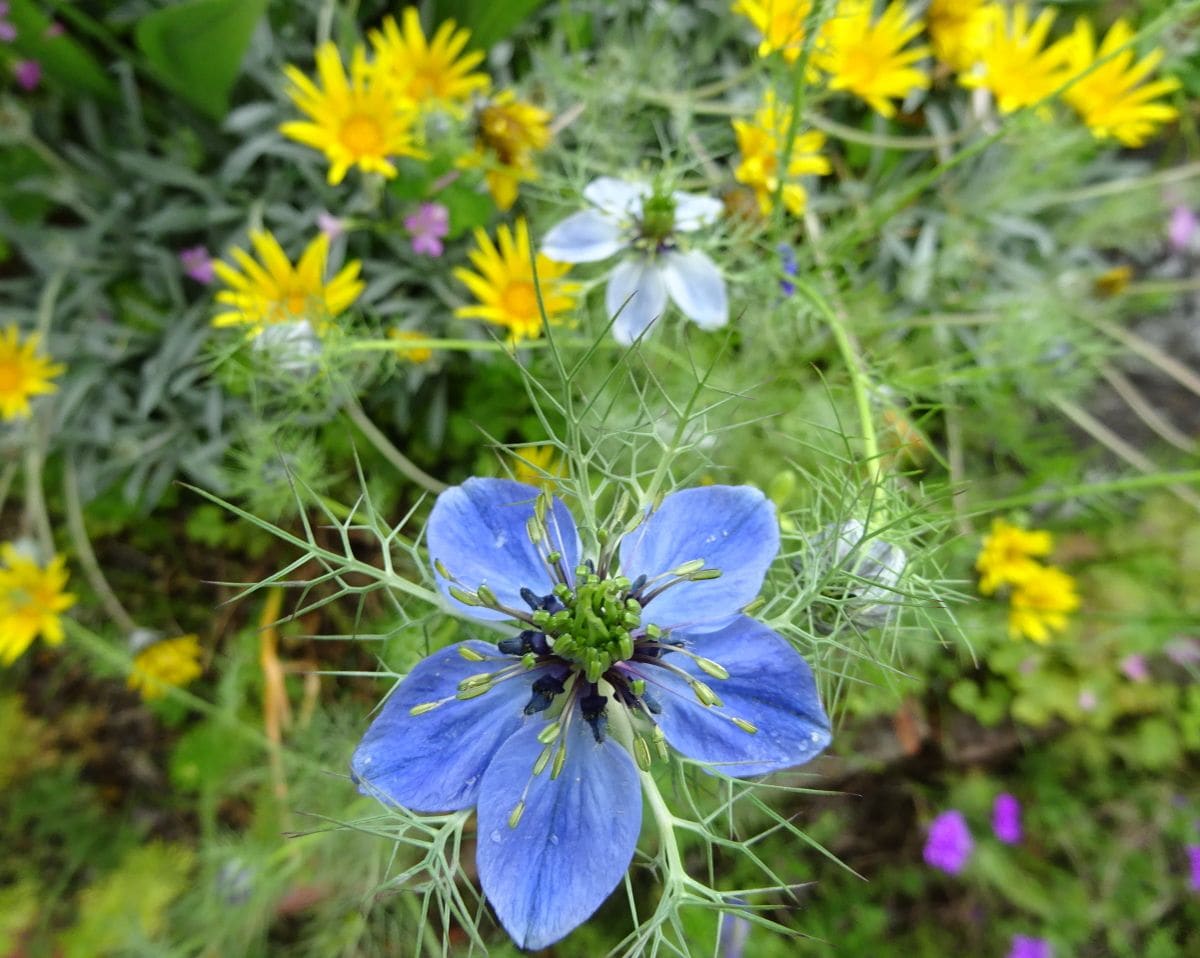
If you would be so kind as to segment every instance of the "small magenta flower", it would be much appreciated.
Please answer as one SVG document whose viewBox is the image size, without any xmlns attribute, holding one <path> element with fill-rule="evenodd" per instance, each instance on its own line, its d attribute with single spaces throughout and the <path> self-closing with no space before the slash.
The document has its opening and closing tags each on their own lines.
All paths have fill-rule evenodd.
<svg viewBox="0 0 1200 958">
<path fill-rule="evenodd" d="M 66 31 L 64 25 L 58 21 L 51 21 L 45 29 L 44 34 L 45 38 L 55 38 L 64 35 Z"/>
<path fill-rule="evenodd" d="M 443 238 L 449 233 L 449 211 L 443 204 L 427 202 L 419 205 L 418 210 L 404 219 L 404 226 L 412 234 L 411 243 L 416 254 L 440 257 L 444 250 Z"/>
<path fill-rule="evenodd" d="M 1191 844 L 1187 848 L 1190 866 L 1190 886 L 1192 891 L 1200 893 L 1200 844 Z"/>
<path fill-rule="evenodd" d="M 1150 675 L 1144 655 L 1133 653 L 1123 658 L 1120 663 L 1120 671 L 1131 681 L 1141 683 L 1149 681 Z"/>
<path fill-rule="evenodd" d="M 1174 207 L 1168 222 L 1168 238 L 1171 248 L 1176 252 L 1185 252 L 1191 248 L 1192 242 L 1200 228 L 1200 221 L 1192 210 L 1187 206 L 1181 204 Z"/>
<path fill-rule="evenodd" d="M 1008 793 L 1001 793 L 995 798 L 993 806 L 992 824 L 995 837 L 1000 841 L 1007 844 L 1016 844 L 1020 842 L 1022 837 L 1021 814 L 1021 806 L 1019 800 L 1014 796 Z"/>
<path fill-rule="evenodd" d="M 1053 958 L 1053 951 L 1049 942 L 1043 939 L 1030 937 L 1022 935 L 1013 935 L 1012 942 L 1007 958 Z"/>
<path fill-rule="evenodd" d="M 215 272 L 211 255 L 206 247 L 200 245 L 179 251 L 179 259 L 186 275 L 194 281 L 203 285 L 211 285 L 215 280 Z"/>
<path fill-rule="evenodd" d="M 16 61 L 13 66 L 13 72 L 17 83 L 25 92 L 30 92 L 37 88 L 41 80 L 42 74 L 42 68 L 38 61 L 30 59 Z"/>
<path fill-rule="evenodd" d="M 316 223 L 318 230 L 328 238 L 331 242 L 339 238 L 347 231 L 348 225 L 347 221 L 332 214 L 327 211 L 323 210 L 316 216 Z"/>
<path fill-rule="evenodd" d="M 364 792 L 418 813 L 477 808 L 477 866 L 482 887 L 503 925 L 521 948 L 538 949 L 557 941 L 588 918 L 620 882 L 631 862 L 641 827 L 640 775 L 668 748 L 730 775 L 747 778 L 806 763 L 828 746 L 831 731 L 811 671 L 790 643 L 740 611 L 756 597 L 779 546 L 778 524 L 771 501 L 751 487 L 712 486 L 675 492 L 638 522 L 611 535 L 597 534 L 598 552 L 585 562 L 574 518 L 560 499 L 512 480 L 474 478 L 439 495 L 425 531 L 437 585 L 454 611 L 482 621 L 515 622 L 522 631 L 493 645 L 473 638 L 443 649 L 418 664 L 391 695 L 353 756 L 352 771 Z"/>
<path fill-rule="evenodd" d="M 959 810 L 949 810 L 940 814 L 930 823 L 927 840 L 922 853 L 926 864 L 956 876 L 965 865 L 973 849 L 973 840 L 965 819 Z"/>
<path fill-rule="evenodd" d="M 541 251 L 555 261 L 567 263 L 597 262 L 625 250 L 629 254 L 612 270 L 606 289 L 605 304 L 608 317 L 615 317 L 612 330 L 617 341 L 627 346 L 646 333 L 664 312 L 669 297 L 689 319 L 705 330 L 720 328 L 729 321 L 725 280 L 713 260 L 701 251 L 679 249 L 679 234 L 693 232 L 716 221 L 724 206 L 713 197 L 677 192 L 668 193 L 644 183 L 631 183 L 603 176 L 584 187 L 583 196 L 592 208 L 571 215 L 548 231 Z"/>
<path fill-rule="evenodd" d="M 10 3 L 6 2 L 0 2 L 0 42 L 11 43 L 16 39 L 18 32 L 14 24 L 8 20 Z"/>
</svg>

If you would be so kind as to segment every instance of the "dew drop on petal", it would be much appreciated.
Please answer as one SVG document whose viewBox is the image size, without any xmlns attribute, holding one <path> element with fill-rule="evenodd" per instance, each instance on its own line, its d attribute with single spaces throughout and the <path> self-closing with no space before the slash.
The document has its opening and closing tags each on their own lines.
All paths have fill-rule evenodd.
<svg viewBox="0 0 1200 958">
<path fill-rule="evenodd" d="M 555 834 L 551 834 L 548 840 L 551 845 L 559 845 L 559 837 Z"/>
<path fill-rule="evenodd" d="M 501 832 L 497 829 L 491 832 L 490 838 L 493 843 L 500 843 L 502 840 Z"/>
</svg>

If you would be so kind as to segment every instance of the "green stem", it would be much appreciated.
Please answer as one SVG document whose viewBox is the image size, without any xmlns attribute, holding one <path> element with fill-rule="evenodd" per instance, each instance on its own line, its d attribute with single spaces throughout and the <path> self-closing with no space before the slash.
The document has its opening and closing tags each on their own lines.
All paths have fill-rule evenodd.
<svg viewBox="0 0 1200 958">
<path fill-rule="evenodd" d="M 379 452 L 401 473 L 416 484 L 435 494 L 439 494 L 446 489 L 447 485 L 427 474 L 397 449 L 366 415 L 355 399 L 348 397 L 343 407 L 346 415 Z"/>
<path fill-rule="evenodd" d="M 77 472 L 73 458 L 67 457 L 63 478 L 63 489 L 68 531 L 75 549 L 76 559 L 110 619 L 128 636 L 137 630 L 137 625 L 119 600 L 103 573 L 88 536 L 79 492 Z"/>
<path fill-rule="evenodd" d="M 675 833 L 675 819 L 666 804 L 655 780 L 650 773 L 639 769 L 639 778 L 659 832 L 667 864 L 667 868 L 671 876 L 687 876 Z"/>
<path fill-rule="evenodd" d="M 1081 483 L 1054 490 L 1042 490 L 983 502 L 971 509 L 970 515 L 979 516 L 1042 503 L 1072 500 L 1089 496 L 1137 491 L 1145 489 L 1175 485 L 1200 485 L 1200 470 L 1126 477 L 1099 483 Z"/>
</svg>

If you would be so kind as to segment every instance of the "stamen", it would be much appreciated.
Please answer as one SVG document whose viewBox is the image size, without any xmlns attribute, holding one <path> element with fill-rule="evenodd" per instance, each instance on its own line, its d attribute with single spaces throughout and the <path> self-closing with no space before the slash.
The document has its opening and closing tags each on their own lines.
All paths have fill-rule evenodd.
<svg viewBox="0 0 1200 958">
<path fill-rule="evenodd" d="M 634 754 L 635 760 L 639 768 L 644 771 L 649 771 L 652 763 L 649 747 L 645 739 L 641 735 L 634 737 Z"/>
<path fill-rule="evenodd" d="M 515 829 L 520 821 L 525 809 L 525 803 L 522 799 L 514 807 L 509 817 L 508 822 L 510 829 Z"/>
<path fill-rule="evenodd" d="M 567 750 L 565 742 L 562 742 L 555 757 L 551 771 L 551 779 L 554 780 L 558 778 L 562 771 L 566 758 Z"/>
<path fill-rule="evenodd" d="M 737 727 L 750 734 L 756 734 L 758 730 L 756 726 L 745 720 L 735 717 L 730 717 L 730 721 L 737 726 Z"/>
<path fill-rule="evenodd" d="M 450 585 L 448 589 L 451 596 L 460 602 L 469 606 L 479 606 L 483 605 L 478 595 L 454 585 Z"/>
<path fill-rule="evenodd" d="M 459 646 L 458 654 L 464 659 L 471 662 L 480 662 L 485 661 L 486 657 L 472 648 L 466 645 Z"/>
<path fill-rule="evenodd" d="M 425 714 L 441 706 L 446 700 L 440 700 L 420 703 L 410 708 L 409 713 L 412 716 L 417 716 Z"/>
</svg>

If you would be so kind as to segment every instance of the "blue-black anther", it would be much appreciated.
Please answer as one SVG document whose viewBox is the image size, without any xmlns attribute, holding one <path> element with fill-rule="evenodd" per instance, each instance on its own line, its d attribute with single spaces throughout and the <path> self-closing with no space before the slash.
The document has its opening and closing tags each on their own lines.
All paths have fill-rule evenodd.
<svg viewBox="0 0 1200 958">
<path fill-rule="evenodd" d="M 607 727 L 607 721 L 606 710 L 607 698 L 597 694 L 594 691 L 580 698 L 580 706 L 583 718 L 590 726 L 597 743 L 602 743 Z"/>
<path fill-rule="evenodd" d="M 661 713 L 662 709 L 661 705 L 656 698 L 652 696 L 649 692 L 643 692 L 641 699 L 646 708 L 653 714 L 657 715 Z"/>
<path fill-rule="evenodd" d="M 520 596 L 529 606 L 533 610 L 537 610 L 542 607 L 541 600 L 532 590 L 527 587 L 520 588 Z"/>
<path fill-rule="evenodd" d="M 646 583 L 648 577 L 644 574 L 640 574 L 631 584 L 629 591 L 629 595 L 636 597 Z"/>
<path fill-rule="evenodd" d="M 545 710 L 551 705 L 555 697 L 563 692 L 565 685 L 565 679 L 557 674 L 551 673 L 542 676 L 533 682 L 531 698 L 524 708 L 524 714 L 532 715 Z"/>
<path fill-rule="evenodd" d="M 506 638 L 497 642 L 497 648 L 501 653 L 509 655 L 522 655 L 532 650 L 537 651 L 534 647 L 534 637 L 541 634 L 528 630 L 521 632 L 518 636 Z M 541 641 L 545 641 L 543 636 Z"/>
</svg>

